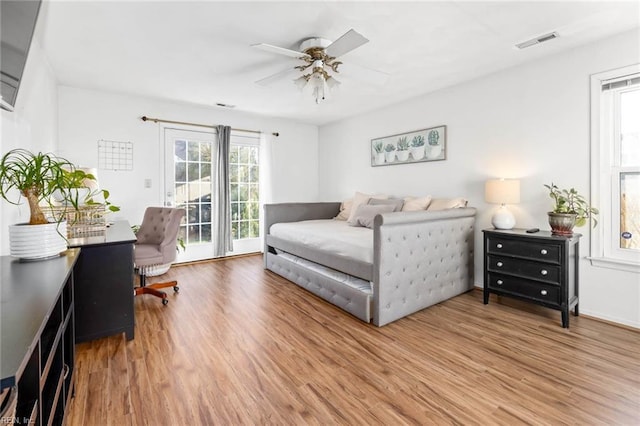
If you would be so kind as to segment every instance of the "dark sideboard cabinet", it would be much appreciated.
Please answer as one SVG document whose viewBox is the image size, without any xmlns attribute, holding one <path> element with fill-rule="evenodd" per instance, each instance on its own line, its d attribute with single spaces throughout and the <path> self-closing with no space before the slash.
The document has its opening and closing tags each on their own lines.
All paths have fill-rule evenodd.
<svg viewBox="0 0 640 426">
<path fill-rule="evenodd" d="M 536 233 L 527 233 L 522 229 L 504 230 L 484 229 L 484 289 L 483 294 L 484 304 L 488 304 L 490 293 L 516 298 L 561 311 L 562 327 L 569 328 L 569 311 L 573 308 L 575 316 L 579 315 L 578 305 L 579 281 L 579 246 L 580 234 L 574 234 L 570 237 L 556 236 L 547 231 L 540 231 Z"/>
<path fill-rule="evenodd" d="M 23 262 L 8 256 L 0 257 L 1 288 L 0 331 L 1 342 L 0 353 L 1 389 L 6 391 L 7 400 L 15 401 L 17 395 L 17 404 L 8 404 L 12 411 L 2 413 L 1 423 L 9 424 L 50 425 L 62 425 L 67 407 L 74 392 L 75 374 L 74 298 L 73 269 L 80 250 L 71 249 L 56 258 L 31 262 Z"/>
<path fill-rule="evenodd" d="M 79 343 L 117 334 L 124 332 L 127 340 L 134 339 L 134 272 L 133 253 L 136 237 L 127 221 L 117 221 L 108 227 L 104 235 L 73 239 L 69 240 L 69 247 L 81 247 L 81 253 L 74 270 L 75 274 L 76 326 L 76 342 Z"/>
</svg>

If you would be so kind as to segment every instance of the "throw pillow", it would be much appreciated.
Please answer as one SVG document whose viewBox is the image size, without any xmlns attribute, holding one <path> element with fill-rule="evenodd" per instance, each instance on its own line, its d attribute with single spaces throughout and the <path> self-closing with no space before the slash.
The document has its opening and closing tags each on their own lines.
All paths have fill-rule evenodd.
<svg viewBox="0 0 640 426">
<path fill-rule="evenodd" d="M 371 198 L 383 199 L 387 199 L 389 197 L 386 195 L 375 195 L 356 192 L 354 196 L 352 205 L 351 212 L 347 221 L 350 223 L 353 221 L 353 218 L 358 207 L 362 204 L 366 205 Z"/>
<path fill-rule="evenodd" d="M 442 199 L 434 198 L 431 202 L 427 210 L 431 211 L 436 210 L 441 210 L 455 208 L 461 208 L 466 207 L 467 203 L 466 199 L 460 198 L 455 198 L 451 199 L 441 198 Z"/>
<path fill-rule="evenodd" d="M 391 205 L 394 207 L 393 211 L 398 212 L 402 210 L 403 208 L 404 200 L 400 199 L 395 199 L 391 198 L 387 199 L 381 199 L 371 198 L 368 203 L 368 205 Z"/>
<path fill-rule="evenodd" d="M 427 210 L 432 200 L 431 196 L 427 196 L 419 198 L 413 197 L 406 197 L 404 200 L 404 204 L 401 211 L 418 211 Z"/>
<path fill-rule="evenodd" d="M 374 218 L 379 214 L 393 212 L 394 206 L 389 204 L 385 205 L 373 205 L 363 204 L 356 209 L 354 213 L 354 220 L 347 221 L 352 226 L 361 226 L 369 228 L 373 227 Z"/>
<path fill-rule="evenodd" d="M 350 198 L 342 202 L 339 214 L 333 219 L 339 220 L 346 221 L 349 217 L 352 208 L 353 200 L 354 199 Z"/>
</svg>

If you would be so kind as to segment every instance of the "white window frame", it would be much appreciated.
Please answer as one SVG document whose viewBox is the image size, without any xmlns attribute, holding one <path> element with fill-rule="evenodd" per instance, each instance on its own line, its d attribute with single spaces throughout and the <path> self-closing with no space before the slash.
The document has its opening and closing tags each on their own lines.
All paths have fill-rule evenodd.
<svg viewBox="0 0 640 426">
<path fill-rule="evenodd" d="M 638 167 L 621 167 L 617 162 L 620 147 L 619 140 L 606 133 L 607 129 L 611 129 L 611 119 L 617 124 L 617 120 L 605 111 L 611 111 L 607 104 L 609 96 L 602 96 L 602 86 L 604 82 L 620 77 L 640 73 L 640 63 L 622 68 L 591 75 L 591 198 L 593 205 L 600 208 L 599 226 L 594 229 L 591 235 L 590 255 L 589 259 L 594 266 L 603 267 L 627 271 L 640 272 L 640 252 L 636 250 L 623 249 L 619 248 L 620 222 L 619 185 L 621 173 L 640 170 Z M 614 96 L 619 98 L 621 90 L 616 90 Z"/>
</svg>

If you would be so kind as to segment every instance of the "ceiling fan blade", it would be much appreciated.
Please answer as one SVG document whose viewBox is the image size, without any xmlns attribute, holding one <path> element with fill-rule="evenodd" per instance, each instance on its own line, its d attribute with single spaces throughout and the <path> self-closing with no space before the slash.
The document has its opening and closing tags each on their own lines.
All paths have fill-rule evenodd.
<svg viewBox="0 0 640 426">
<path fill-rule="evenodd" d="M 336 40 L 325 49 L 325 52 L 330 56 L 336 58 L 345 54 L 368 42 L 369 40 L 354 30 L 352 29 L 346 33 Z"/>
<path fill-rule="evenodd" d="M 254 44 L 250 47 L 254 47 L 264 51 L 283 55 L 291 57 L 298 58 L 309 56 L 309 55 L 303 52 L 296 51 L 268 44 L 262 43 Z"/>
<path fill-rule="evenodd" d="M 348 79 L 354 79 L 368 83 L 377 86 L 383 86 L 388 80 L 391 74 L 377 70 L 375 70 L 355 64 L 349 62 L 341 64 L 339 70 L 339 76 L 343 76 Z"/>
<path fill-rule="evenodd" d="M 293 67 L 289 67 L 285 69 L 255 82 L 257 84 L 264 86 L 268 86 L 273 83 L 286 78 L 293 78 L 301 73 Z"/>
</svg>

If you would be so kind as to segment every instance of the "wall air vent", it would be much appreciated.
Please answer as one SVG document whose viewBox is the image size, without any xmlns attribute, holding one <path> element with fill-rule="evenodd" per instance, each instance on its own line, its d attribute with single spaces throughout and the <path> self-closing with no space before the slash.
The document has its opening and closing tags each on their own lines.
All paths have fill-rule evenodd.
<svg viewBox="0 0 640 426">
<path fill-rule="evenodd" d="M 551 33 L 545 34 L 530 40 L 517 44 L 516 45 L 517 48 L 522 49 L 554 39 L 559 37 L 559 35 L 556 31 Z"/>
</svg>

